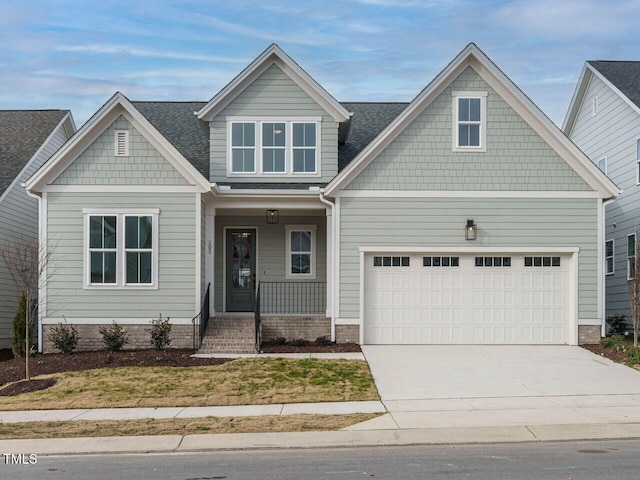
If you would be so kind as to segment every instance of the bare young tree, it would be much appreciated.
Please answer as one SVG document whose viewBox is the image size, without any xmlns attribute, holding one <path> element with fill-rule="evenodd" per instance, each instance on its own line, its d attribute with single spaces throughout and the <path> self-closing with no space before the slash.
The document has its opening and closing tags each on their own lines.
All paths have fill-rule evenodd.
<svg viewBox="0 0 640 480">
<path fill-rule="evenodd" d="M 0 249 L 0 254 L 14 282 L 20 291 L 26 295 L 25 320 L 25 380 L 30 380 L 29 364 L 30 346 L 30 327 L 35 324 L 37 312 L 36 303 L 39 290 L 46 280 L 46 271 L 51 255 L 51 250 L 41 245 L 35 240 L 27 238 L 14 238 Z"/>
<path fill-rule="evenodd" d="M 638 235 L 638 231 L 632 236 L 628 236 L 627 253 L 628 258 L 627 273 L 627 282 L 630 301 L 631 313 L 633 328 L 633 333 L 634 347 L 638 347 L 638 340 L 640 329 L 640 242 L 636 241 Z"/>
</svg>

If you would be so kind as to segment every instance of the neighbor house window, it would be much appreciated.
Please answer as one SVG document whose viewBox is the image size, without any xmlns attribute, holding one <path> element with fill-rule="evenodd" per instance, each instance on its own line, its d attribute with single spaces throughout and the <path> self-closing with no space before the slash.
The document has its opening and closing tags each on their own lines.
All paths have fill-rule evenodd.
<svg viewBox="0 0 640 480">
<path fill-rule="evenodd" d="M 129 130 L 115 130 L 114 146 L 114 150 L 115 156 L 129 156 Z"/>
<path fill-rule="evenodd" d="M 453 149 L 459 151 L 484 151 L 486 148 L 486 92 L 453 92 L 453 114 L 454 116 Z"/>
<path fill-rule="evenodd" d="M 600 170 L 604 173 L 606 174 L 607 172 L 607 159 L 608 158 L 604 157 L 599 160 L 598 159 L 597 165 Z"/>
<path fill-rule="evenodd" d="M 320 157 L 319 147 L 320 117 L 311 119 L 287 120 L 270 119 L 246 121 L 238 116 L 228 120 L 228 129 L 230 133 L 229 141 L 230 149 L 229 174 L 234 175 L 250 174 L 290 176 L 297 175 L 320 175 L 318 161 Z"/>
<path fill-rule="evenodd" d="M 287 274 L 287 278 L 315 278 L 316 274 L 315 269 L 315 263 L 316 225 L 303 225 L 301 226 L 286 226 Z"/>
<path fill-rule="evenodd" d="M 627 236 L 627 278 L 630 280 L 635 277 L 635 264 L 636 242 L 636 234 L 634 233 Z"/>
<path fill-rule="evenodd" d="M 159 211 L 155 209 L 132 212 L 104 212 L 99 209 L 85 209 L 87 238 L 86 269 L 87 273 L 85 287 L 157 287 L 157 260 L 158 256 L 157 219 Z"/>
<path fill-rule="evenodd" d="M 614 273 L 614 240 L 607 240 L 605 243 L 605 274 L 609 275 Z"/>
<path fill-rule="evenodd" d="M 594 96 L 592 100 L 592 116 L 596 116 L 598 113 L 598 97 L 596 96 Z"/>
</svg>

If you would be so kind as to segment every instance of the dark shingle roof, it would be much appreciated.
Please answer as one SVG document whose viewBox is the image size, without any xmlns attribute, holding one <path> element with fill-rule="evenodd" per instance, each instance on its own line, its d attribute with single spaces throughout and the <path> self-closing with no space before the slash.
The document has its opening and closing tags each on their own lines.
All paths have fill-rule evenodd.
<svg viewBox="0 0 640 480">
<path fill-rule="evenodd" d="M 637 106 L 640 107 L 640 61 L 589 61 L 588 63 L 591 65 L 606 78 L 628 98 Z"/>
<path fill-rule="evenodd" d="M 67 110 L 0 110 L 0 195 L 2 195 L 45 141 L 68 112 Z"/>
<path fill-rule="evenodd" d="M 209 179 L 209 135 L 207 122 L 199 121 L 194 112 L 202 108 L 207 102 L 132 102 L 136 109 L 184 156 L 205 178 Z"/>
<path fill-rule="evenodd" d="M 356 102 L 342 102 L 342 105 L 349 111 L 353 113 L 348 139 L 345 144 L 339 146 L 339 171 L 341 171 L 394 119 L 407 107 L 408 103 L 378 103 Z"/>
<path fill-rule="evenodd" d="M 208 124 L 197 119 L 194 113 L 204 106 L 206 102 L 135 102 L 131 102 L 159 132 L 177 148 L 186 159 L 192 163 L 205 178 L 209 179 L 209 145 Z M 348 139 L 344 145 L 338 145 L 339 172 L 394 119 L 409 104 L 405 103 L 387 103 L 343 102 L 342 105 L 353 114 Z M 322 186 L 323 184 L 245 183 L 233 184 L 224 182 L 234 188 L 306 189 L 310 186 Z"/>
</svg>

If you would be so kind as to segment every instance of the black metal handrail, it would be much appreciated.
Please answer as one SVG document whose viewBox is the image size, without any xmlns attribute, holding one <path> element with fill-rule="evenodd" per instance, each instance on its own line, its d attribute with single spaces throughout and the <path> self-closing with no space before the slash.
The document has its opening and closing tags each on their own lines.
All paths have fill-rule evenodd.
<svg viewBox="0 0 640 480">
<path fill-rule="evenodd" d="M 326 311 L 326 303 L 327 299 L 326 288 L 326 282 L 261 282 L 262 291 L 261 295 L 262 299 L 261 313 L 266 314 L 324 314 Z"/>
<path fill-rule="evenodd" d="M 256 290 L 255 304 L 254 308 L 255 326 L 255 344 L 256 352 L 260 354 L 261 348 L 262 335 L 261 320 L 261 300 L 260 289 L 261 285 L 259 281 Z"/>
<path fill-rule="evenodd" d="M 209 283 L 202 301 L 200 312 L 192 318 L 193 330 L 193 349 L 198 350 L 201 346 L 203 337 L 207 327 L 210 315 L 210 283 Z"/>
</svg>

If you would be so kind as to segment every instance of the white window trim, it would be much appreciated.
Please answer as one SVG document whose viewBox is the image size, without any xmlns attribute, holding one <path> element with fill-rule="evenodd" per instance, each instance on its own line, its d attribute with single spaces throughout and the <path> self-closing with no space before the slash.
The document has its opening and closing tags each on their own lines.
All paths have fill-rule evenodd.
<svg viewBox="0 0 640 480">
<path fill-rule="evenodd" d="M 600 168 L 599 165 L 600 162 L 604 162 L 604 170 L 600 170 L 604 172 L 603 173 L 607 174 L 608 166 L 607 156 L 602 156 L 596 163 L 596 167 L 597 165 L 599 169 Z"/>
<path fill-rule="evenodd" d="M 614 238 L 609 240 L 605 240 L 605 247 L 604 251 L 605 257 L 605 264 L 604 268 L 605 272 L 605 275 L 613 275 L 615 272 L 615 242 Z M 612 249 L 612 253 L 609 257 L 607 254 L 607 244 L 611 241 Z M 609 272 L 607 268 L 609 258 L 611 260 L 611 264 L 612 268 Z"/>
<path fill-rule="evenodd" d="M 83 289 L 90 290 L 158 290 L 158 272 L 159 268 L 158 261 L 158 225 L 159 209 L 112 209 L 86 208 L 82 211 L 84 218 L 83 253 L 84 276 L 83 283 Z M 152 284 L 126 284 L 125 226 L 125 219 L 129 216 L 152 216 Z M 116 244 L 116 284 L 95 284 L 91 283 L 89 240 L 90 231 L 89 226 L 89 216 L 115 216 L 117 233 Z"/>
<path fill-rule="evenodd" d="M 626 251 L 627 257 L 627 280 L 632 280 L 631 273 L 631 260 L 632 258 L 635 264 L 635 251 L 634 251 L 634 255 L 630 256 L 629 253 L 629 237 L 634 237 L 634 245 L 635 249 L 634 250 L 637 250 L 637 246 L 635 242 L 637 242 L 636 234 L 634 233 L 627 235 Z"/>
<path fill-rule="evenodd" d="M 458 152 L 486 152 L 486 132 L 487 128 L 486 111 L 486 102 L 487 92 L 479 91 L 454 91 L 451 93 L 452 97 L 452 150 Z M 459 134 L 458 107 L 460 98 L 480 99 L 480 108 L 481 112 L 479 126 L 480 124 L 479 140 L 481 145 L 477 146 L 459 146 Z"/>
<path fill-rule="evenodd" d="M 316 235 L 317 225 L 285 225 L 286 241 L 286 279 L 316 279 Z M 310 258 L 311 272 L 308 274 L 291 274 L 291 256 L 293 252 L 291 252 L 291 233 L 300 231 L 311 231 L 311 260 Z"/>
<path fill-rule="evenodd" d="M 129 130 L 115 130 L 114 135 L 114 155 L 121 157 L 128 157 L 130 149 L 129 134 Z M 119 140 L 121 136 L 123 137 L 124 147 L 124 151 L 121 153 L 119 149 Z"/>
<path fill-rule="evenodd" d="M 284 177 L 321 177 L 321 161 L 322 117 L 252 117 L 230 116 L 226 117 L 227 127 L 227 177 L 253 177 L 258 176 L 279 178 Z M 285 123 L 286 132 L 285 153 L 285 172 L 263 172 L 262 143 L 262 123 Z M 314 172 L 293 172 L 293 125 L 297 123 L 316 123 L 316 168 Z M 254 172 L 234 172 L 232 162 L 232 127 L 233 123 L 254 123 L 256 134 L 254 156 Z"/>
</svg>

